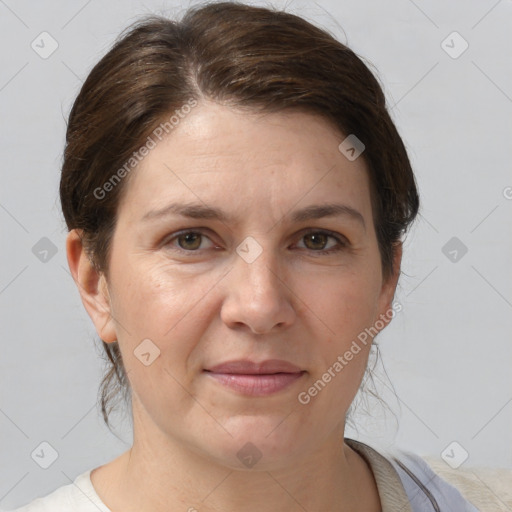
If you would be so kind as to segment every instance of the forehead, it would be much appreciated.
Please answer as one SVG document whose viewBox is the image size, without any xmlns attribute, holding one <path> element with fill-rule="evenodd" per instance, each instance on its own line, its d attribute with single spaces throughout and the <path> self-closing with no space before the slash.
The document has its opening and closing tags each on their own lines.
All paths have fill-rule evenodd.
<svg viewBox="0 0 512 512">
<path fill-rule="evenodd" d="M 242 211 L 252 207 L 275 216 L 280 216 L 295 205 L 305 206 L 309 203 L 332 203 L 341 199 L 350 206 L 371 215 L 368 173 L 364 159 L 348 160 L 337 147 L 346 137 L 324 118 L 305 112 L 284 112 L 265 114 L 244 112 L 214 103 L 206 103 L 198 106 L 180 120 L 170 133 L 157 142 L 133 172 L 121 208 L 127 209 L 133 221 L 150 209 L 161 208 L 177 200 L 201 202 L 209 206 Z"/>
</svg>

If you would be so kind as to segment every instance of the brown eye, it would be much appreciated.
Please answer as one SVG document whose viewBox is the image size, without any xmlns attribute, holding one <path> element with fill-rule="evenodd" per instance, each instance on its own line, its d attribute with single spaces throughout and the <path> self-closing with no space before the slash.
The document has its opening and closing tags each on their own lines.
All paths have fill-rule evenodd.
<svg viewBox="0 0 512 512">
<path fill-rule="evenodd" d="M 305 247 L 317 255 L 328 254 L 343 250 L 347 245 L 342 236 L 328 231 L 320 231 L 310 231 L 302 236 L 302 240 L 304 240 Z M 329 240 L 333 240 L 335 243 L 328 246 Z"/>
<path fill-rule="evenodd" d="M 184 230 L 174 233 L 165 238 L 162 244 L 166 251 L 171 251 L 186 256 L 204 256 L 205 251 L 216 249 L 216 246 L 210 237 L 201 230 Z M 209 232 L 209 230 L 204 231 Z"/>
<path fill-rule="evenodd" d="M 193 232 L 188 232 L 183 234 L 182 234 L 177 237 L 176 238 L 180 247 L 185 250 L 196 250 L 200 247 L 203 235 L 199 233 Z"/>
<path fill-rule="evenodd" d="M 323 250 L 328 241 L 329 238 L 331 238 L 330 236 L 324 233 L 320 232 L 311 233 L 304 236 L 305 245 L 310 249 L 315 250 Z M 307 243 L 308 240 L 311 243 Z"/>
</svg>

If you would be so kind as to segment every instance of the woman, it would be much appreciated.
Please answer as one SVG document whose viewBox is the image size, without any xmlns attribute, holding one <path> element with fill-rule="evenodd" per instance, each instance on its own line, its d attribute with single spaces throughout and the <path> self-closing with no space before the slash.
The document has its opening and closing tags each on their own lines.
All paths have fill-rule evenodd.
<svg viewBox="0 0 512 512">
<path fill-rule="evenodd" d="M 129 511 L 383 511 L 478 510 L 415 455 L 402 452 L 393 459 L 364 444 L 344 437 L 345 419 L 365 373 L 373 337 L 389 323 L 399 305 L 393 299 L 400 271 L 402 237 L 416 216 L 419 203 L 414 177 L 404 145 L 388 114 L 380 85 L 362 61 L 349 49 L 323 31 L 291 14 L 233 3 L 220 3 L 191 8 L 179 23 L 156 17 L 141 21 L 128 31 L 88 75 L 70 113 L 60 189 L 62 208 L 68 226 L 67 251 L 69 265 L 83 301 L 113 366 L 104 382 L 102 408 L 108 424 L 109 389 L 117 382 L 130 401 L 135 435 L 132 448 L 113 461 L 80 475 L 75 482 L 19 510 Z"/>
</svg>

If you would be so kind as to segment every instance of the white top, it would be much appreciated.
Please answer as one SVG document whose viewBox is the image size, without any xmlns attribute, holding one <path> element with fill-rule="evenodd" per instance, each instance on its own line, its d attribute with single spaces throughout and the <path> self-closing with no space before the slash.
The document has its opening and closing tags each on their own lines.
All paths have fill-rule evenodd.
<svg viewBox="0 0 512 512">
<path fill-rule="evenodd" d="M 72 484 L 66 485 L 59 488 L 47 496 L 36 499 L 28 504 L 11 512 L 100 512 L 112 512 L 100 499 L 95 490 L 90 479 L 92 469 L 83 473 L 76 478 Z"/>
<path fill-rule="evenodd" d="M 432 470 L 422 458 L 412 453 L 400 450 L 386 457 L 368 445 L 346 438 L 345 442 L 368 462 L 374 475 L 382 505 L 382 512 L 436 512 L 440 511 L 479 512 L 477 508 L 462 497 L 459 491 L 437 475 Z M 27 505 L 10 512 L 120 512 L 110 510 L 102 501 L 94 489 L 90 477 L 92 470 L 88 470 L 77 477 L 73 483 L 59 488 L 45 497 L 38 498 Z"/>
</svg>

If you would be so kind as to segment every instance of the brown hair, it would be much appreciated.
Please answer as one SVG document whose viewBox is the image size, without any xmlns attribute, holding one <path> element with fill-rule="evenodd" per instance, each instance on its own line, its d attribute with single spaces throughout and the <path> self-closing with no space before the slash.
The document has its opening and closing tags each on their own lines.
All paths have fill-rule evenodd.
<svg viewBox="0 0 512 512">
<path fill-rule="evenodd" d="M 193 6 L 178 22 L 159 16 L 144 17 L 122 32 L 110 51 L 94 66 L 83 85 L 70 111 L 60 186 L 60 197 L 67 228 L 81 230 L 84 247 L 96 268 L 108 278 L 109 246 L 115 228 L 117 207 L 131 175 L 127 171 L 101 199 L 96 193 L 140 149 L 156 126 L 192 99 L 197 101 L 206 98 L 229 106 L 256 112 L 303 111 L 322 116 L 346 135 L 355 134 L 365 145 L 364 158 L 369 170 L 374 220 L 384 277 L 392 275 L 394 248 L 418 213 L 419 200 L 414 177 L 405 147 L 387 111 L 383 92 L 375 76 L 355 53 L 327 32 L 290 13 L 233 2 L 219 2 Z M 127 399 L 129 387 L 117 342 L 103 343 L 110 367 L 100 386 L 102 414 L 108 427 L 109 403 L 121 390 Z"/>
</svg>

